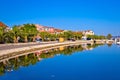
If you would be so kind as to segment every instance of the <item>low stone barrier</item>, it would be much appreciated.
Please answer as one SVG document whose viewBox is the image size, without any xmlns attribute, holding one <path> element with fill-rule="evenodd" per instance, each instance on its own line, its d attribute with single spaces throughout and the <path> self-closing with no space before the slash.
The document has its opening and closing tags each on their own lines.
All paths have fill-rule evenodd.
<svg viewBox="0 0 120 80">
<path fill-rule="evenodd" d="M 64 42 L 52 43 L 45 44 L 39 45 L 30 46 L 17 48 L 4 50 L 0 50 L 0 56 L 1 56 L 13 53 L 17 52 L 30 50 L 34 49 L 43 48 L 55 46 L 64 45 L 69 44 L 73 44 L 80 43 L 78 44 L 86 43 L 90 43 L 94 41 L 85 41 L 79 40 L 81 41 L 68 41 Z M 29 43 L 28 42 L 28 44 L 29 44 Z"/>
</svg>

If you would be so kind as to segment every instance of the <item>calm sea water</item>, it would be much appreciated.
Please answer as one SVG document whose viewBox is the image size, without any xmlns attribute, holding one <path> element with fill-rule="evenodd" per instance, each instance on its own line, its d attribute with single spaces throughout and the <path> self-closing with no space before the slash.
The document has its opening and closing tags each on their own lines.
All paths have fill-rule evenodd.
<svg viewBox="0 0 120 80">
<path fill-rule="evenodd" d="M 1 63 L 0 66 L 1 66 L 0 69 L 0 80 L 120 80 L 120 46 L 116 45 L 104 45 L 92 48 L 92 47 L 88 45 L 86 49 L 86 47 L 76 46 L 63 47 L 59 48 L 59 50 L 56 49 L 49 52 L 44 50 L 42 54 L 38 53 L 32 53 L 27 56 L 23 56 L 15 59 L 11 59 L 10 61 L 5 64 Z"/>
</svg>

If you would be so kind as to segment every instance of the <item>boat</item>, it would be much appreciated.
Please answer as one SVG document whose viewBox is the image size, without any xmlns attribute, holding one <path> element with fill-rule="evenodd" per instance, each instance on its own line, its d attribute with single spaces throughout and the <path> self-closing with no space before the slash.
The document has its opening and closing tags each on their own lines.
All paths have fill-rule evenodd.
<svg viewBox="0 0 120 80">
<path fill-rule="evenodd" d="M 120 44 L 120 42 L 115 42 L 118 44 Z"/>
</svg>

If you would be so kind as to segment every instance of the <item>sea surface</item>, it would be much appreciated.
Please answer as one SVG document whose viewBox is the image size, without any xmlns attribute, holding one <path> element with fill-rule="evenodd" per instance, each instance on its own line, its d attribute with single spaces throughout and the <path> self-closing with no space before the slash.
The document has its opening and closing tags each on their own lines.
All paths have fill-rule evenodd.
<svg viewBox="0 0 120 80">
<path fill-rule="evenodd" d="M 4 61 L 0 63 L 0 80 L 120 80 L 120 45 L 114 45 L 116 44 L 110 45 L 106 45 L 108 44 L 102 45 L 88 44 L 85 44 L 81 45 L 75 45 L 64 47 L 66 46 L 60 46 L 59 48 L 48 50 L 45 51 L 32 53 L 18 57 L 11 59 L 7 61 Z"/>
</svg>

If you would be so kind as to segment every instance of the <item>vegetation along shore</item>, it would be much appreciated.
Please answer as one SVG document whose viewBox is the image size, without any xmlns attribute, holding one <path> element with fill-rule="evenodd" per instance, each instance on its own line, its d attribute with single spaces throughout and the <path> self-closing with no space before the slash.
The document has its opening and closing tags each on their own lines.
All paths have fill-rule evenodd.
<svg viewBox="0 0 120 80">
<path fill-rule="evenodd" d="M 83 31 L 73 31 L 57 29 L 52 27 L 43 26 L 36 24 L 30 24 L 16 25 L 11 28 L 11 29 L 7 26 L 1 22 L 0 23 L 0 54 L 1 56 L 7 54 L 23 51 L 27 51 L 37 49 L 49 47 L 62 45 L 69 44 L 80 43 L 78 44 L 85 43 L 104 43 L 108 42 L 112 43 L 114 41 L 110 40 L 112 37 L 111 33 L 106 36 L 100 35 L 96 35 L 93 31 L 89 30 Z"/>
</svg>

